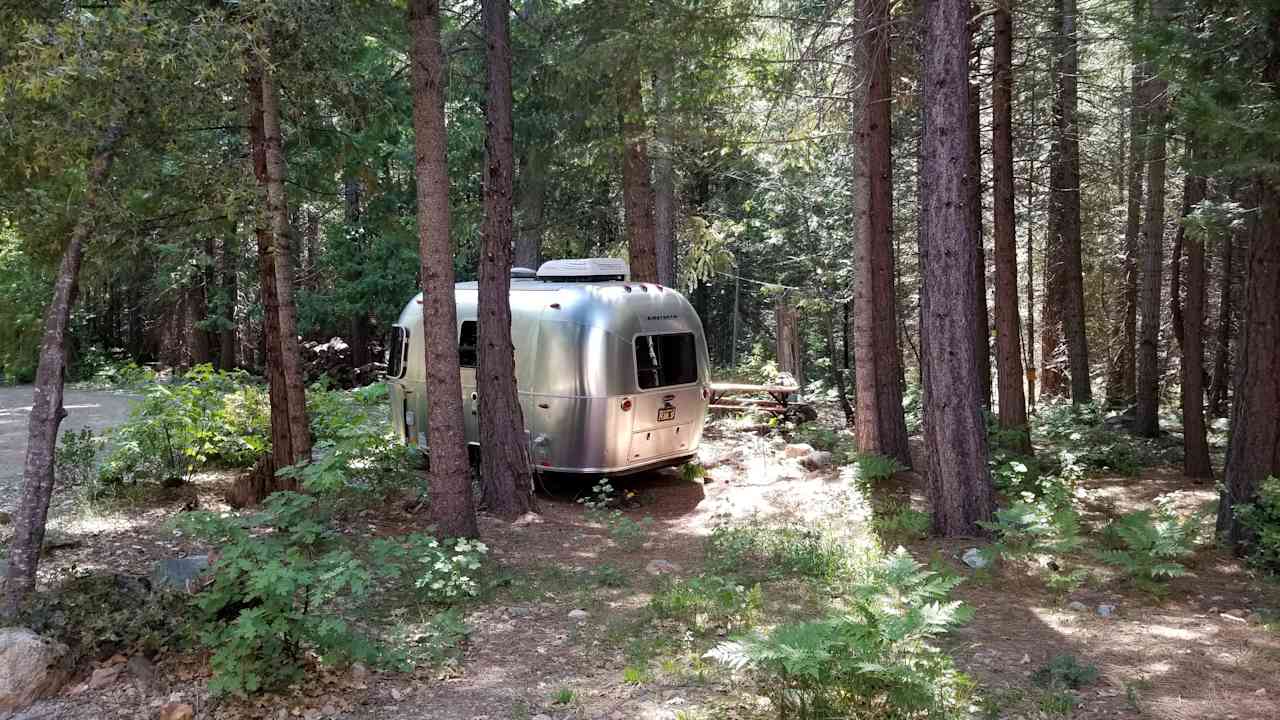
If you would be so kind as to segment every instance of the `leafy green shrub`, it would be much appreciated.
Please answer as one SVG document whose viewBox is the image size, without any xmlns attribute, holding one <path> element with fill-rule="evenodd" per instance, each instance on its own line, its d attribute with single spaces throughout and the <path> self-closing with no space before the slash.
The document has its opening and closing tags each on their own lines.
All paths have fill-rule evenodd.
<svg viewBox="0 0 1280 720">
<path fill-rule="evenodd" d="M 1249 559 L 1253 564 L 1272 573 L 1280 573 L 1280 478 L 1270 477 L 1260 486 L 1254 502 L 1240 506 L 1235 511 L 1240 522 L 1252 534 L 1249 543 Z"/>
<path fill-rule="evenodd" d="M 904 504 L 899 504 L 888 507 L 874 515 L 872 521 L 872 528 L 883 537 L 892 540 L 909 541 L 921 539 L 927 536 L 931 523 L 931 518 L 928 513 L 916 510 Z"/>
<path fill-rule="evenodd" d="M 866 494 L 870 494 L 876 482 L 891 479 L 896 473 L 906 469 L 897 459 L 890 457 L 874 454 L 861 453 L 856 455 L 853 461 L 855 465 L 854 483 Z"/>
<path fill-rule="evenodd" d="M 707 472 L 704 466 L 700 463 L 696 461 L 691 461 L 681 466 L 680 473 L 683 480 L 687 482 L 696 482 L 700 481 L 706 476 Z"/>
<path fill-rule="evenodd" d="M 832 453 L 832 462 L 837 465 L 844 465 L 853 461 L 857 456 L 857 450 L 853 438 L 848 434 L 815 422 L 808 422 L 796 426 L 791 434 L 792 442 L 809 444 L 816 449 Z"/>
<path fill-rule="evenodd" d="M 1031 677 L 1035 682 L 1043 687 L 1059 689 L 1078 689 L 1096 681 L 1099 675 L 1097 667 L 1091 664 L 1087 665 L 1081 665 L 1075 656 L 1068 654 L 1054 656 L 1049 663 L 1035 672 Z"/>
<path fill-rule="evenodd" d="M 55 451 L 54 466 L 55 480 L 61 488 L 87 488 L 97 484 L 97 458 L 100 448 L 100 439 L 95 436 L 92 429 L 87 426 L 78 431 L 69 430 L 63 433 Z"/>
<path fill-rule="evenodd" d="M 1055 510 L 1045 502 L 1029 502 L 1024 500 L 1015 502 L 1009 507 L 996 510 L 994 521 L 978 523 L 984 528 L 993 532 L 996 538 L 991 549 L 1005 559 L 1016 560 L 1035 555 L 1060 555 L 1074 551 L 1083 544 L 1078 513 L 1070 507 Z"/>
<path fill-rule="evenodd" d="M 708 568 L 716 574 L 750 579 L 772 579 L 788 577 L 803 577 L 821 581 L 835 581 L 848 569 L 844 549 L 816 530 L 805 528 L 771 528 L 758 525 L 733 527 L 716 527 L 707 540 L 706 553 Z"/>
<path fill-rule="evenodd" d="M 208 464 L 220 464 L 232 467 L 248 467 L 269 450 L 269 409 L 266 391 L 262 386 L 249 384 L 249 376 L 241 371 L 228 372 L 214 371 L 210 365 L 199 365 L 170 385 L 154 384 L 148 387 L 144 398 L 132 411 L 128 420 L 113 432 L 115 446 L 101 470 L 108 482 L 147 480 L 178 483 L 187 480 L 194 471 Z"/>
<path fill-rule="evenodd" d="M 323 662 L 360 661 L 384 667 L 403 667 L 406 654 L 383 646 L 353 624 L 348 615 L 379 591 L 386 592 L 379 582 L 410 581 L 417 601 L 450 604 L 478 593 L 474 575 L 487 548 L 482 544 L 465 540 L 440 541 L 423 535 L 379 539 L 368 545 L 369 557 L 363 558 L 332 522 L 327 503 L 313 495 L 277 491 L 266 499 L 260 512 L 247 516 L 221 516 L 207 512 L 185 514 L 182 524 L 193 535 L 221 546 L 209 587 L 196 598 L 202 614 L 201 642 L 213 650 L 211 692 L 244 695 L 292 681 L 301 674 L 306 656 L 313 653 Z"/>
<path fill-rule="evenodd" d="M 943 577 L 919 565 L 905 550 L 900 549 L 873 568 L 866 580 L 855 589 L 851 607 L 844 614 L 815 621 L 782 625 L 765 634 L 754 634 L 717 645 L 706 656 L 739 671 L 746 671 L 755 677 L 762 691 L 770 697 L 781 718 L 820 719 L 851 717 L 906 718 L 959 716 L 970 686 L 966 678 L 956 671 L 950 659 L 928 642 L 967 620 L 971 613 L 959 603 L 945 600 L 960 579 Z"/>
<path fill-rule="evenodd" d="M 1154 593 L 1160 592 L 1160 580 L 1187 575 L 1189 571 L 1177 560 L 1191 555 L 1198 540 L 1201 518 L 1197 515 L 1182 520 L 1167 506 L 1163 505 L 1155 510 L 1144 510 L 1125 514 L 1114 521 L 1104 530 L 1104 536 L 1116 547 L 1097 552 L 1099 559 L 1108 564 L 1118 567 L 1140 587 Z"/>
<path fill-rule="evenodd" d="M 194 640 L 194 628 L 190 623 L 189 598 L 179 593 L 153 592 L 146 582 L 129 576 L 101 573 L 73 573 L 54 588 L 39 592 L 23 607 L 18 618 L 19 624 L 47 637 L 55 638 L 70 647 L 73 663 L 103 659 L 117 653 L 153 656 L 161 651 L 184 647 Z"/>
<path fill-rule="evenodd" d="M 677 620 L 700 631 L 718 627 L 728 629 L 745 627 L 752 624 L 762 608 L 762 594 L 759 584 L 749 589 L 733 580 L 714 575 L 702 575 L 687 579 L 667 579 L 660 590 L 654 594 L 649 604 L 650 611 L 658 618 Z"/>
</svg>

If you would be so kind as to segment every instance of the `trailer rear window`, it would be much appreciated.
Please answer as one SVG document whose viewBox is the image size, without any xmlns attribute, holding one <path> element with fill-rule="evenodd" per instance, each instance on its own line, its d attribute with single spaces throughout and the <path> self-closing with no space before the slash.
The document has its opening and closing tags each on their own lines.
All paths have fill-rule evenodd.
<svg viewBox="0 0 1280 720">
<path fill-rule="evenodd" d="M 404 357 L 407 351 L 409 334 L 406 328 L 399 326 L 393 326 L 390 333 L 387 362 L 387 377 L 394 378 L 399 378 L 403 376 L 405 368 Z"/>
<path fill-rule="evenodd" d="M 458 350 L 460 367 L 467 368 L 478 368 L 478 321 L 464 321 L 461 325 Z"/>
<path fill-rule="evenodd" d="M 641 390 L 694 383 L 697 379 L 697 360 L 695 340 L 693 333 L 681 333 L 643 336 L 635 338 L 635 349 L 638 383 Z"/>
</svg>

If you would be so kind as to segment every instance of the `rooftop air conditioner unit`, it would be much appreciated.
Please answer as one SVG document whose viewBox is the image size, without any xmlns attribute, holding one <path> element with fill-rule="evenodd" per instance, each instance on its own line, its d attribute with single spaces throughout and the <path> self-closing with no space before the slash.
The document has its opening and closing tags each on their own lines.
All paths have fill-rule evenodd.
<svg viewBox="0 0 1280 720">
<path fill-rule="evenodd" d="M 533 279 L 537 277 L 537 272 L 531 269 L 523 267 L 513 267 L 509 276 L 513 279 Z"/>
<path fill-rule="evenodd" d="M 629 267 L 626 261 L 619 258 L 588 258 L 580 259 L 554 260 L 543 263 L 537 271 L 537 278 L 542 281 L 555 282 L 593 282 L 624 281 L 629 279 Z"/>
</svg>

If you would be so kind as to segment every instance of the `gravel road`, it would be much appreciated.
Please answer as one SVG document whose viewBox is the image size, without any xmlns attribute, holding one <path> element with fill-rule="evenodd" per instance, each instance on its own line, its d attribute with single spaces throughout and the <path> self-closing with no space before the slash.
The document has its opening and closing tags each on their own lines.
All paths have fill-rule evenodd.
<svg viewBox="0 0 1280 720">
<path fill-rule="evenodd" d="M 28 429 L 28 420 L 34 389 L 29 385 L 0 387 L 0 509 L 12 513 L 20 496 Z M 67 390 L 63 403 L 68 414 L 61 424 L 61 431 L 77 430 L 87 425 L 98 432 L 124 421 L 137 396 L 114 391 L 80 390 Z"/>
</svg>

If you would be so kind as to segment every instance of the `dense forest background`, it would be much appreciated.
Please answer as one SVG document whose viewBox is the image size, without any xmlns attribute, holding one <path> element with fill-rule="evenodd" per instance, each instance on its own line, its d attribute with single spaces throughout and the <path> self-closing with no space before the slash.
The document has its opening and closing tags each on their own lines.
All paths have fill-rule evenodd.
<svg viewBox="0 0 1280 720">
<path fill-rule="evenodd" d="M 934 407 L 990 406 L 996 374 L 1002 428 L 1023 428 L 1039 394 L 1133 408 L 1133 430 L 1157 435 L 1161 403 L 1181 402 L 1191 475 L 1209 476 L 1204 417 L 1226 417 L 1232 374 L 1241 371 L 1240 327 L 1268 320 L 1276 106 L 1275 8 L 1266 3 L 1150 1 L 973 4 L 967 17 L 933 17 L 933 5 L 707 2 L 528 2 L 499 15 L 473 4 L 421 8 L 390 2 L 217 3 L 196 9 L 129 1 L 101 6 L 28 3 L 4 23 L 4 183 L 0 323 L 4 377 L 31 380 L 42 340 L 64 337 L 70 377 L 87 377 L 111 362 L 254 369 L 270 376 L 295 429 L 304 419 L 302 365 L 336 345 L 297 351 L 295 337 L 346 339 L 341 362 L 319 369 L 366 381 L 376 375 L 381 340 L 413 289 L 548 259 L 626 254 L 636 277 L 685 289 L 702 318 L 720 376 L 775 371 L 773 347 L 798 324 L 800 356 L 781 363 L 817 396 L 838 397 L 864 448 L 908 460 L 900 406 L 924 393 L 926 437 L 941 450 L 949 427 L 981 419 L 928 412 L 929 385 L 952 394 Z M 985 474 L 985 441 L 960 455 L 930 454 L 933 472 Z M 1273 329 L 1246 336 L 1261 349 L 1251 373 L 1272 363 Z M 291 453 L 305 459 L 311 441 L 297 429 Z M 929 42 L 961 38 L 951 56 Z"/>
</svg>

